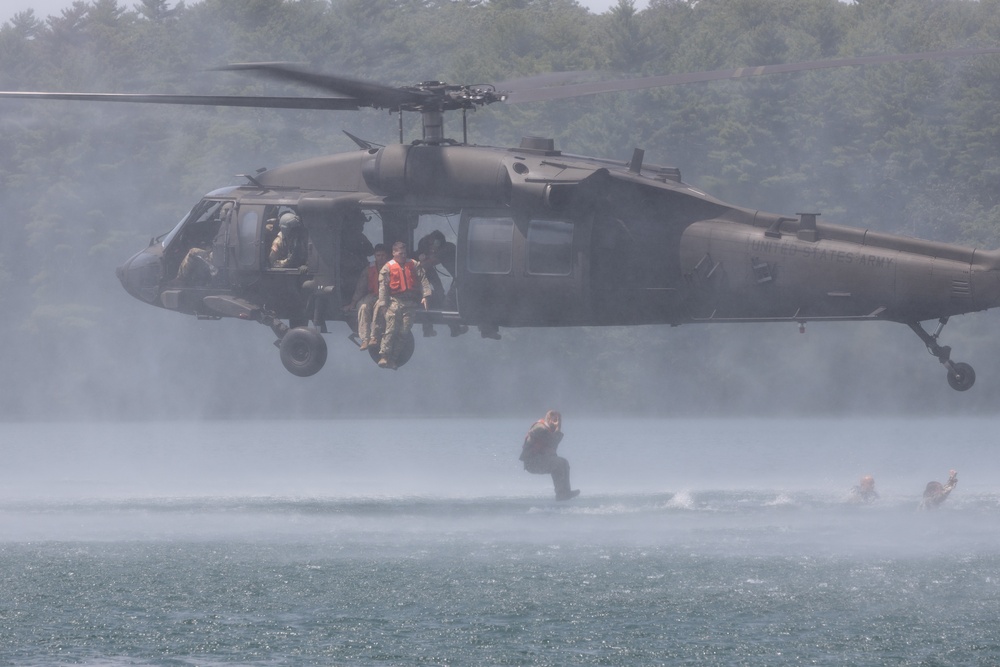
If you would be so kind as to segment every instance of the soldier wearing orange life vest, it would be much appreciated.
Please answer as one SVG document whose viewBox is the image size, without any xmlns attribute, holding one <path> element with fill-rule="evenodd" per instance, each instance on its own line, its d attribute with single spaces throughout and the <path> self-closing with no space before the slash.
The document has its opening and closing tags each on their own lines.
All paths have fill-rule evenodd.
<svg viewBox="0 0 1000 667">
<path fill-rule="evenodd" d="M 397 368 L 397 345 L 400 337 L 410 332 L 413 322 L 412 312 L 420 303 L 426 310 L 432 289 L 423 268 L 416 262 L 408 258 L 407 245 L 402 242 L 395 242 L 392 247 L 392 258 L 382 268 L 379 273 L 379 293 L 376 309 L 385 310 L 385 332 L 382 338 L 378 365 L 383 368 Z"/>
<path fill-rule="evenodd" d="M 535 474 L 550 474 L 554 485 L 557 500 L 568 500 L 577 496 L 580 492 L 571 488 L 568 461 L 555 453 L 563 437 L 561 429 L 561 414 L 554 410 L 549 410 L 543 419 L 539 420 L 532 425 L 524 441 L 520 458 L 526 471 Z"/>
<path fill-rule="evenodd" d="M 357 332 L 361 342 L 360 349 L 366 350 L 379 344 L 384 328 L 384 321 L 380 313 L 376 312 L 375 305 L 378 299 L 379 285 L 379 273 L 390 257 L 385 244 L 376 244 L 374 248 L 375 263 L 365 268 L 358 278 L 351 302 L 344 307 L 345 312 L 357 308 Z"/>
</svg>

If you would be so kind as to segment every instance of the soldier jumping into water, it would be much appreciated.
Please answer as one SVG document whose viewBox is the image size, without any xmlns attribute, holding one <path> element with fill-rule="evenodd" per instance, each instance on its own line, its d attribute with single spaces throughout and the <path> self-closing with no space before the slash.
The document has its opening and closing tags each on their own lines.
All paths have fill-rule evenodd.
<svg viewBox="0 0 1000 667">
<path fill-rule="evenodd" d="M 571 499 L 579 495 L 580 491 L 571 489 L 568 460 L 556 455 L 557 448 L 563 437 L 560 412 L 549 410 L 543 419 L 539 420 L 532 425 L 524 440 L 520 459 L 524 464 L 524 469 L 533 474 L 550 474 L 555 488 L 556 500 L 562 501 Z"/>
</svg>

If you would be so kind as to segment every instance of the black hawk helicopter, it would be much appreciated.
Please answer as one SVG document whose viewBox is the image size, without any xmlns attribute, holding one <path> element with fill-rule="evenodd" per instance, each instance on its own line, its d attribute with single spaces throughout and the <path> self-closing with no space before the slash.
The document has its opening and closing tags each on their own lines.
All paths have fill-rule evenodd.
<svg viewBox="0 0 1000 667">
<path fill-rule="evenodd" d="M 296 65 L 277 63 L 238 64 L 220 67 L 315 86 L 338 97 L 252 97 L 26 92 L 0 92 L 6 98 L 331 110 L 386 109 L 400 114 L 400 143 L 381 147 L 353 137 L 357 151 L 314 158 L 245 176 L 247 184 L 210 191 L 171 231 L 157 238 L 117 269 L 125 291 L 145 303 L 207 319 L 236 318 L 263 323 L 274 331 L 284 366 L 303 378 L 319 372 L 326 360 L 328 323 L 342 320 L 354 329 L 355 314 L 345 309 L 371 253 L 370 239 L 406 242 L 410 249 L 428 219 L 457 219 L 450 299 L 414 314 L 418 322 L 480 327 L 485 337 L 499 337 L 499 327 L 614 326 L 724 322 L 890 321 L 907 324 L 946 368 L 949 385 L 962 392 L 974 386 L 975 372 L 969 364 L 950 360 L 950 349 L 937 341 L 950 316 L 1000 306 L 1000 250 L 983 250 L 819 222 L 815 213 L 799 213 L 792 217 L 729 205 L 683 182 L 678 169 L 644 163 L 640 148 L 626 162 L 560 153 L 549 138 L 527 137 L 513 149 L 468 144 L 465 112 L 496 102 L 533 102 L 600 93 L 825 68 L 1000 53 L 996 47 L 961 50 L 875 56 L 578 84 L 552 85 L 553 77 L 495 86 L 467 86 L 430 82 L 400 88 L 316 73 Z M 283 220 L 300 223 L 292 256 L 272 262 L 270 252 Z M 404 144 L 402 112 L 422 114 L 423 138 Z M 444 113 L 462 112 L 462 142 L 444 137 Z M 414 341 L 411 333 L 401 340 L 400 366 L 413 355 Z M 939 324 L 932 334 L 921 323 L 933 320 Z"/>
</svg>

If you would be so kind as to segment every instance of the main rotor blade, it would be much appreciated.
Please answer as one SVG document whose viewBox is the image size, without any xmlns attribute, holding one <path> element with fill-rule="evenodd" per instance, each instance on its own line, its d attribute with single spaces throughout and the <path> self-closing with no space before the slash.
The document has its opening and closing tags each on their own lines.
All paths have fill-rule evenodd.
<svg viewBox="0 0 1000 667">
<path fill-rule="evenodd" d="M 902 54 L 894 54 L 834 59 L 701 72 L 676 74 L 609 81 L 575 84 L 549 88 L 543 87 L 511 90 L 505 101 L 509 103 L 535 102 L 570 98 L 609 92 L 617 92 L 728 79 L 737 79 L 772 74 L 883 63 L 965 57 L 977 55 L 1000 53 L 1000 48 L 970 48 L 966 49 Z"/>
<path fill-rule="evenodd" d="M 91 93 L 20 92 L 0 91 L 0 98 L 23 99 L 38 99 L 101 102 L 114 102 L 211 106 L 324 110 L 357 110 L 360 106 L 357 100 L 349 98 L 318 98 L 247 96 L 216 96 L 157 94 Z"/>
<path fill-rule="evenodd" d="M 332 93 L 347 95 L 356 100 L 360 106 L 368 106 L 387 109 L 397 109 L 403 106 L 418 105 L 433 99 L 433 96 L 416 90 L 395 88 L 371 82 L 313 72 L 291 63 L 239 63 L 215 68 L 222 71 L 248 71 L 261 74 L 280 81 L 293 81 L 310 85 Z"/>
</svg>

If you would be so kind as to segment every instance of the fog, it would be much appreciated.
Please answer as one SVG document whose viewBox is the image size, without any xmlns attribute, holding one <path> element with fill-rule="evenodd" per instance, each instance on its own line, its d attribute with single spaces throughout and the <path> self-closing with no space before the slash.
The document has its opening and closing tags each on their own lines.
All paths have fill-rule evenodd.
<svg viewBox="0 0 1000 667">
<path fill-rule="evenodd" d="M 335 543 L 338 549 L 378 545 L 382 555 L 420 545 L 514 543 L 647 546 L 691 550 L 695 553 L 906 557 L 995 551 L 1000 541 L 995 520 L 1000 474 L 991 459 L 990 420 L 776 420 L 600 419 L 567 418 L 563 454 L 571 460 L 574 485 L 584 491 L 573 503 L 552 503 L 548 477 L 522 473 L 517 457 L 523 419 L 466 419 L 215 422 L 150 422 L 139 424 L 2 424 L 6 464 L 0 471 L 0 520 L 4 527 L 3 541 L 253 541 L 260 544 Z M 949 466 L 959 469 L 960 486 L 937 512 L 918 511 L 921 490 L 928 479 L 943 478 Z M 848 503 L 850 486 L 864 473 L 874 473 L 881 498 L 872 506 Z M 956 428 L 965 437 L 953 441 Z"/>
<path fill-rule="evenodd" d="M 347 339 L 347 326 L 334 322 L 327 337 L 330 353 L 326 367 L 313 378 L 297 378 L 283 369 L 269 328 L 239 321 L 203 321 L 145 305 L 125 294 L 116 278 L 114 268 L 172 226 L 207 191 L 242 180 L 233 175 L 353 146 L 340 130 L 382 142 L 393 141 L 396 120 L 382 113 L 335 114 L 321 121 L 304 112 L 180 109 L 99 109 L 63 103 L 4 103 L 0 117 L 5 133 L 65 135 L 64 154 L 46 156 L 51 183 L 37 183 L 37 174 L 5 174 L 3 193 L 9 203 L 31 196 L 29 219 L 7 220 L 2 239 L 33 260 L 28 270 L 3 271 L 6 343 L 0 356 L 6 380 L 0 392 L 0 416 L 8 420 L 199 420 L 216 418 L 311 419 L 386 416 L 514 416 L 532 418 L 551 406 L 567 414 L 690 417 L 754 416 L 992 415 L 1000 395 L 1000 355 L 996 354 L 997 313 L 955 317 L 940 340 L 954 349 L 953 358 L 976 367 L 977 386 L 962 394 L 949 388 L 943 369 L 906 326 L 888 323 L 809 323 L 802 334 L 795 323 L 589 329 L 504 329 L 502 341 L 482 340 L 475 331 L 453 340 L 442 326 L 434 339 L 418 338 L 413 360 L 396 372 L 380 370 Z M 509 113 L 504 109 L 484 112 L 470 122 L 480 142 L 507 140 L 490 114 Z M 200 72 L 181 81 L 191 91 L 212 91 L 225 74 Z M 741 202 L 771 210 L 814 210 L 816 202 L 790 200 L 773 203 Z M 670 164 L 687 154 L 652 150 L 646 162 Z M 207 119 L 232 119 L 227 131 L 207 134 Z M 164 82 L 137 77 L 128 83 L 162 91 Z M 595 149 L 582 137 L 564 149 L 580 152 Z M 97 75 L 78 84 L 84 90 L 108 85 Z M 525 135 L 549 121 L 529 118 Z M 631 143 L 610 157 L 628 159 Z"/>
<path fill-rule="evenodd" d="M 518 457 L 523 436 L 531 422 L 517 419 L 446 418 L 389 420 L 298 420 L 108 423 L 2 424 L 7 466 L 0 471 L 0 497 L 10 500 L 29 499 L 241 498 L 297 498 L 326 497 L 344 499 L 518 497 L 545 500 L 552 494 L 548 476 L 523 474 Z M 831 501 L 847 500 L 847 492 L 862 474 L 874 474 L 882 497 L 917 503 L 927 480 L 945 477 L 949 467 L 960 470 L 962 497 L 1000 492 L 1000 470 L 982 454 L 991 450 L 989 419 L 860 419 L 820 418 L 775 420 L 754 418 L 702 419 L 595 418 L 576 414 L 566 417 L 564 455 L 572 462 L 574 486 L 583 487 L 589 496 L 620 496 L 707 491 L 758 491 L 766 493 L 814 494 Z"/>
</svg>

